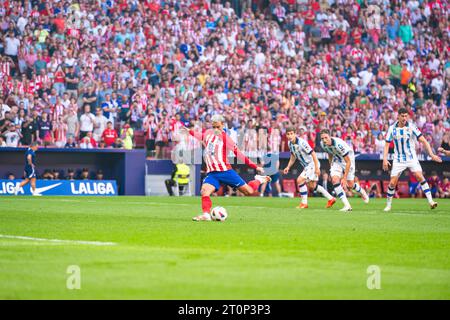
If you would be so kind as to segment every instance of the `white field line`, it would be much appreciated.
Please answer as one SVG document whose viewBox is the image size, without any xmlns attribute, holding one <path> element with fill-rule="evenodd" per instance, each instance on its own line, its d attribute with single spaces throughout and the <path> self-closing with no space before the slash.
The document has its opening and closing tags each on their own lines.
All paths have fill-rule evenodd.
<svg viewBox="0 0 450 320">
<path fill-rule="evenodd" d="M 23 240 L 38 241 L 55 243 L 68 244 L 80 244 L 85 245 L 106 246 L 112 246 L 117 245 L 117 243 L 111 242 L 92 241 L 74 240 L 67 240 L 53 239 L 37 238 L 24 236 L 4 235 L 0 234 L 0 238 L 11 239 L 18 239 Z"/>
<path fill-rule="evenodd" d="M 39 197 L 40 200 L 41 199 L 45 199 L 45 201 L 50 201 L 67 202 L 81 202 L 84 200 L 72 199 L 62 199 L 52 198 L 48 198 L 44 196 L 45 197 Z M 20 201 L 36 201 L 38 198 L 35 197 L 31 198 L 31 196 L 28 198 L 21 198 L 23 197 L 21 196 L 17 196 L 17 197 L 11 198 L 9 198 L 9 199 L 5 197 L 6 198 L 2 199 L 6 201 L 15 199 L 14 200 L 18 199 L 18 197 L 20 197 Z"/>
</svg>

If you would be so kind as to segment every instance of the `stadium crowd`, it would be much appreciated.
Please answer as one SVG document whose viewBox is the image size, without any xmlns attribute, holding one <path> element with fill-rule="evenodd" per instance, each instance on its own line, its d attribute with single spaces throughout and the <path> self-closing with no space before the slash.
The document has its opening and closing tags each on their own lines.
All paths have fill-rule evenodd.
<svg viewBox="0 0 450 320">
<path fill-rule="evenodd" d="M 357 153 L 380 153 L 384 144 L 384 133 L 395 120 L 398 108 L 407 107 L 414 121 L 435 149 L 450 142 L 448 86 L 450 78 L 448 0 L 387 1 L 383 0 L 285 0 L 258 1 L 132 0 L 0 0 L 0 27 L 3 40 L 0 44 L 0 146 L 27 145 L 35 139 L 49 146 L 73 148 L 132 148 L 142 144 L 136 139 L 139 133 L 151 155 L 166 157 L 173 144 L 186 143 L 194 148 L 196 141 L 177 134 L 180 127 L 209 128 L 212 114 L 219 113 L 226 117 L 228 133 L 248 155 L 253 155 L 259 150 L 287 151 L 283 130 L 295 125 L 312 146 L 318 146 L 318 132 L 325 127 L 352 144 Z"/>
</svg>

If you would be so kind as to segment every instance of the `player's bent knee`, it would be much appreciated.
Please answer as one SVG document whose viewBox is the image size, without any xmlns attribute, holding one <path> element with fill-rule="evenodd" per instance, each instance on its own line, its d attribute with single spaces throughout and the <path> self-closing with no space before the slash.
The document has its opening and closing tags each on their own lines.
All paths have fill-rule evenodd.
<svg viewBox="0 0 450 320">
<path fill-rule="evenodd" d="M 201 196 L 209 196 L 215 191 L 209 188 L 202 188 L 201 191 Z"/>
<path fill-rule="evenodd" d="M 201 190 L 201 196 L 210 196 L 211 194 L 212 193 L 208 191 L 210 190 Z"/>
</svg>

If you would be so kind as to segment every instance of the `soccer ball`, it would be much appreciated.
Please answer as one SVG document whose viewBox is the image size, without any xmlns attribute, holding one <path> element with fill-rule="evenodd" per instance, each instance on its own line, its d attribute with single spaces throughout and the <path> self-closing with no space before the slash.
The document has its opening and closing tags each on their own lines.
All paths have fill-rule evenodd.
<svg viewBox="0 0 450 320">
<path fill-rule="evenodd" d="M 219 207 L 214 207 L 211 211 L 211 216 L 212 220 L 217 221 L 224 221 L 227 219 L 228 215 L 226 209 L 218 206 Z"/>
</svg>

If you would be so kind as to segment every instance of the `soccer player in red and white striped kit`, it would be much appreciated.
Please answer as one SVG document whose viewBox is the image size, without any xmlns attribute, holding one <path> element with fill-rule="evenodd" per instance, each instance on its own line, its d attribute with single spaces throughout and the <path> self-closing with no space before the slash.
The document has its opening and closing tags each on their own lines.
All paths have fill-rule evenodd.
<svg viewBox="0 0 450 320">
<path fill-rule="evenodd" d="M 219 189 L 221 184 L 225 184 L 237 189 L 246 196 L 250 196 L 257 191 L 261 183 L 270 182 L 271 178 L 269 176 L 255 175 L 255 179 L 251 181 L 247 184 L 232 168 L 228 160 L 227 155 L 231 149 L 237 158 L 253 169 L 262 174 L 264 171 L 263 167 L 258 166 L 245 156 L 237 147 L 233 140 L 224 132 L 224 118 L 220 115 L 214 115 L 212 118 L 212 128 L 203 133 L 189 130 L 185 127 L 181 128 L 181 132 L 187 132 L 202 142 L 204 149 L 204 153 L 203 157 L 207 168 L 207 175 L 203 181 L 201 190 L 202 214 L 193 218 L 194 221 L 211 221 L 210 213 L 212 205 L 210 196 Z"/>
</svg>

